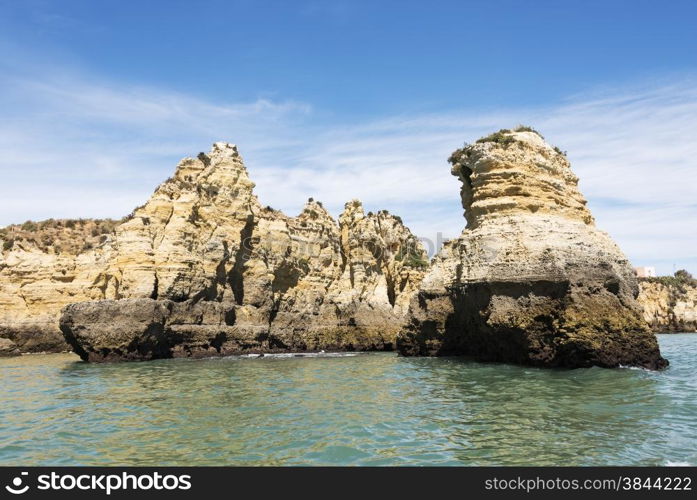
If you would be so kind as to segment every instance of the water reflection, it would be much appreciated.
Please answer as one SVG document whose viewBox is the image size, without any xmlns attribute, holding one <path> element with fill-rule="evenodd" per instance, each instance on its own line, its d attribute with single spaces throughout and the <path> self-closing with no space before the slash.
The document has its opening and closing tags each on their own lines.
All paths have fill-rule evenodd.
<svg viewBox="0 0 697 500">
<path fill-rule="evenodd" d="M 0 360 L 0 464 L 55 465 L 82 464 L 106 465 L 343 464 L 377 465 L 424 464 L 464 465 L 503 464 L 571 465 L 697 463 L 697 404 L 692 396 L 697 388 L 697 335 L 661 336 L 661 346 L 673 363 L 668 371 L 659 373 L 625 369 L 546 370 L 495 364 L 485 364 L 454 358 L 401 358 L 387 353 L 344 358 L 167 360 L 142 363 L 99 365 L 84 364 L 71 355 L 30 356 Z"/>
<path fill-rule="evenodd" d="M 567 464 L 626 463 L 636 460 L 623 452 L 644 445 L 644 437 L 650 434 L 657 421 L 663 419 L 670 400 L 658 391 L 657 379 L 644 371 L 591 369 L 587 370 L 541 370 L 499 365 L 484 365 L 449 359 L 450 366 L 440 366 L 433 371 L 441 375 L 443 383 L 429 385 L 429 399 L 435 404 L 428 411 L 428 418 L 451 431 L 451 442 L 456 458 L 463 463 L 479 464 L 488 463 L 528 463 L 532 460 L 541 465 Z M 445 413 L 436 411 L 436 406 L 449 404 L 452 411 Z"/>
</svg>

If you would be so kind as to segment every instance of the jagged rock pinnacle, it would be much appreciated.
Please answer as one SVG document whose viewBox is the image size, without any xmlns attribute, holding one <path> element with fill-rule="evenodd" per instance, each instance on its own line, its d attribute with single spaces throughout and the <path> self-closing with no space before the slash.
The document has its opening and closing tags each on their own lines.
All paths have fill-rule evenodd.
<svg viewBox="0 0 697 500">
<path fill-rule="evenodd" d="M 546 214 L 580 220 L 587 224 L 593 224 L 593 219 L 586 205 L 586 201 L 578 189 L 578 177 L 573 173 L 565 155 L 547 143 L 536 131 L 501 131 L 454 152 L 450 159 L 452 166 L 451 172 L 462 181 L 461 196 L 466 218 L 471 228 L 486 220 L 518 214 Z"/>
<path fill-rule="evenodd" d="M 9 254 L 7 270 L 0 267 L 0 332 L 26 323 L 28 332 L 56 331 L 61 307 L 77 301 L 65 309 L 61 326 L 66 339 L 83 359 L 95 361 L 182 356 L 200 356 L 271 351 L 391 349 L 410 301 L 424 272 L 394 250 L 416 240 L 405 226 L 358 219 L 360 203 L 351 206 L 353 217 L 340 226 L 318 201 L 309 201 L 297 218 L 260 205 L 236 145 L 217 141 L 209 152 L 180 161 L 173 177 L 162 183 L 144 205 L 117 227 L 112 238 L 89 253 L 59 259 L 37 251 L 20 259 Z"/>
<path fill-rule="evenodd" d="M 485 360 L 505 361 L 543 366 L 605 366 L 634 365 L 650 368 L 662 368 L 668 363 L 661 357 L 655 336 L 648 331 L 635 298 L 638 292 L 637 280 L 626 257 L 606 233 L 596 229 L 585 201 L 577 187 L 578 179 L 573 173 L 564 154 L 549 145 L 534 130 L 497 132 L 457 151 L 451 157 L 452 171 L 462 182 L 461 194 L 467 225 L 461 236 L 447 244 L 433 262 L 422 283 L 418 296 L 412 299 L 407 327 L 397 341 L 402 354 L 466 354 Z"/>
</svg>

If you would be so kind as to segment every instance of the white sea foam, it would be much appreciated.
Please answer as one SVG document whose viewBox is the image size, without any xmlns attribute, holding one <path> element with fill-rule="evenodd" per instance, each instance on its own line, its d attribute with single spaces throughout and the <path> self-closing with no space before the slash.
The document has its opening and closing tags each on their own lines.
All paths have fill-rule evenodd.
<svg viewBox="0 0 697 500">
<path fill-rule="evenodd" d="M 646 372 L 653 373 L 655 370 L 648 369 L 643 367 L 622 365 L 620 364 L 618 368 L 622 369 L 633 370 L 643 371 Z"/>
<path fill-rule="evenodd" d="M 304 358 L 306 357 L 310 358 L 319 357 L 352 357 L 361 354 L 357 352 L 332 352 L 328 353 L 322 352 L 317 353 L 313 352 L 307 352 L 305 353 L 274 353 L 264 354 L 260 357 L 267 358 L 295 358 L 300 357 Z"/>
<path fill-rule="evenodd" d="M 246 354 L 233 356 L 229 356 L 232 358 L 259 359 L 259 358 L 270 359 L 297 358 L 344 357 L 353 357 L 364 353 L 356 352 L 294 352 L 292 353 L 276 353 L 254 354 Z"/>
</svg>

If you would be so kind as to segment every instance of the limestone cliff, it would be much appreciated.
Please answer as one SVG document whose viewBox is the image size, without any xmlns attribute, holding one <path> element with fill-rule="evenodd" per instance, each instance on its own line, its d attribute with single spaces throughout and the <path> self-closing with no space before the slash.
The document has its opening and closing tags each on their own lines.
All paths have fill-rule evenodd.
<svg viewBox="0 0 697 500">
<path fill-rule="evenodd" d="M 628 260 L 607 234 L 597 229 L 577 185 L 578 181 L 563 153 L 547 144 L 539 134 L 522 127 L 517 131 L 501 131 L 455 152 L 450 159 L 453 174 L 462 182 L 461 194 L 467 225 L 460 237 L 448 243 L 434 260 L 410 306 L 408 325 L 398 339 L 398 349 L 405 355 L 433 355 L 466 354 L 482 360 L 504 361 L 544 366 L 602 366 L 635 365 L 658 369 L 668 364 L 660 355 L 656 339 L 647 329 L 637 302 L 638 284 Z"/>
<path fill-rule="evenodd" d="M 94 285 L 113 253 L 113 230 L 118 222 L 110 220 L 51 220 L 38 223 L 28 222 L 22 225 L 10 226 L 0 230 L 0 240 L 2 247 L 0 254 L 0 338 L 6 346 L 6 351 L 15 353 L 24 352 L 60 351 L 69 349 L 58 327 L 58 317 L 63 306 L 71 302 L 105 298 L 104 291 Z"/>
<path fill-rule="evenodd" d="M 359 201 L 350 201 L 337 223 L 318 201 L 309 200 L 299 217 L 290 217 L 260 204 L 235 145 L 216 143 L 210 153 L 181 160 L 173 177 L 161 184 L 147 203 L 138 208 L 95 246 L 75 255 L 57 254 L 51 248 L 26 247 L 15 242 L 3 255 L 0 264 L 0 302 L 3 306 L 0 335 L 13 340 L 19 337 L 13 333 L 21 327 L 29 341 L 57 332 L 59 311 L 66 305 L 60 327 L 76 353 L 89 360 L 144 359 L 175 356 L 198 356 L 247 352 L 346 349 L 390 349 L 411 300 L 423 275 L 424 249 L 399 219 L 385 212 L 365 215 Z"/>
<path fill-rule="evenodd" d="M 640 293 L 637 300 L 643 309 L 644 318 L 654 332 L 697 332 L 697 281 L 693 280 L 680 281 L 672 277 L 639 279 Z"/>
</svg>

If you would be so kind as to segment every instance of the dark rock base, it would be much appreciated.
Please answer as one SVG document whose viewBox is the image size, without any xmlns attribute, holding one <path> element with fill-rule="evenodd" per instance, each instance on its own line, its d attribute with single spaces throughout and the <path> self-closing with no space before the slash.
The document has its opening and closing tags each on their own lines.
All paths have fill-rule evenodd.
<svg viewBox="0 0 697 500">
<path fill-rule="evenodd" d="M 654 333 L 697 333 L 697 322 L 675 322 L 673 323 L 649 323 L 649 326 Z"/>
<path fill-rule="evenodd" d="M 4 339 L 13 344 L 12 349 L 0 349 L 6 355 L 20 355 L 23 353 L 49 353 L 68 352 L 72 349 L 66 342 L 59 328 L 55 325 L 51 324 L 38 323 L 29 325 L 14 326 L 0 325 L 0 342 Z"/>
<path fill-rule="evenodd" d="M 405 356 L 430 355 L 466 355 L 482 361 L 496 361 L 547 367 L 565 367 L 569 368 L 599 366 L 603 367 L 636 366 L 651 369 L 664 369 L 669 363 L 661 356 L 655 335 L 646 328 L 639 311 L 622 302 L 621 297 L 602 287 L 589 288 L 567 282 L 538 281 L 521 283 L 501 282 L 483 282 L 467 284 L 451 289 L 448 294 L 432 295 L 422 292 L 413 300 L 411 322 L 397 338 L 397 349 Z"/>
<path fill-rule="evenodd" d="M 148 360 L 170 358 L 199 358 L 245 354 L 282 353 L 292 352 L 393 350 L 394 343 L 383 335 L 385 329 L 344 326 L 277 331 L 266 324 L 245 324 L 236 321 L 235 304 L 209 301 L 191 302 L 178 302 L 148 299 L 125 299 L 116 301 L 100 301 L 71 304 L 64 309 L 60 322 L 60 327 L 66 340 L 83 360 L 93 362 Z"/>
</svg>

